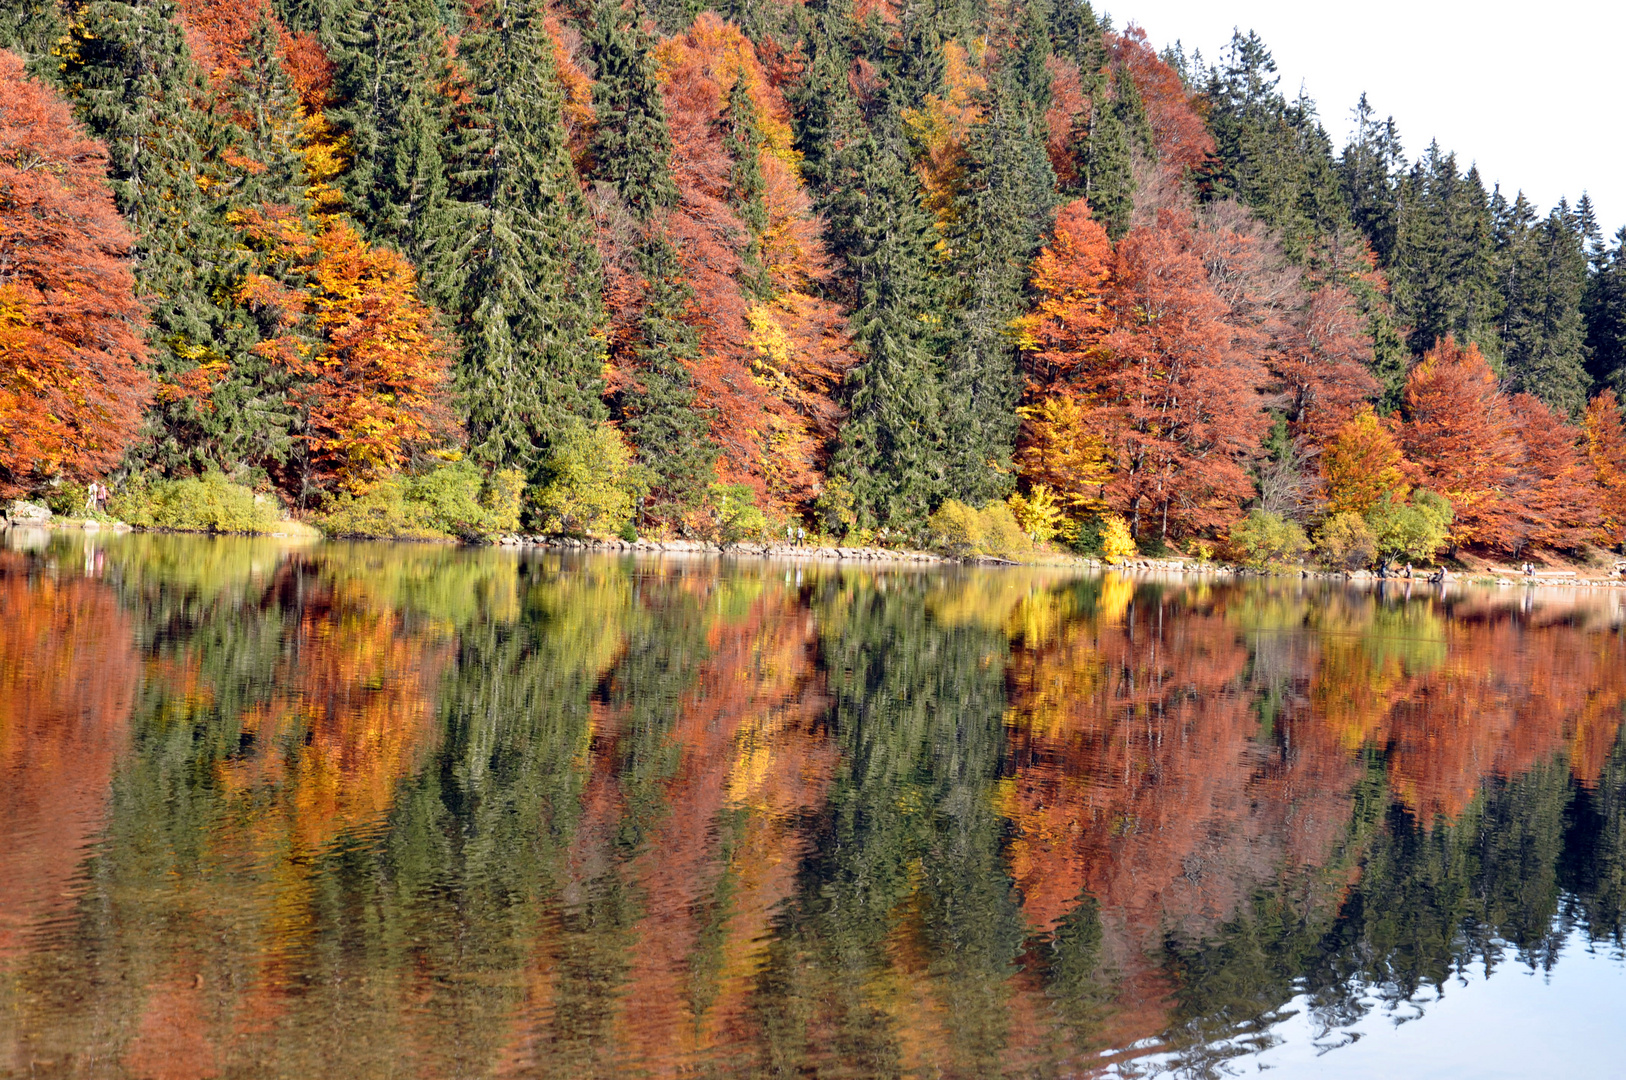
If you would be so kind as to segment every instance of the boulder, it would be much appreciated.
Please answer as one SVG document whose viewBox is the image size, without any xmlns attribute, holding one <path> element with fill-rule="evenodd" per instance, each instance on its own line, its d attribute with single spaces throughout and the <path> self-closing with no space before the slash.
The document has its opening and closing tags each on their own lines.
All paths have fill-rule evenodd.
<svg viewBox="0 0 1626 1080">
<path fill-rule="evenodd" d="M 13 525 L 44 525 L 49 523 L 53 516 L 51 510 L 46 506 L 21 500 L 17 500 L 10 504 L 6 512 L 6 520 Z"/>
</svg>

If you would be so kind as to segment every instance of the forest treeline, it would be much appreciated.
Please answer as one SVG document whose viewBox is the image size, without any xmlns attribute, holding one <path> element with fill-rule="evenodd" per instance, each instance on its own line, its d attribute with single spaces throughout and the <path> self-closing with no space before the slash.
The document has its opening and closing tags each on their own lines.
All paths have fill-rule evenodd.
<svg viewBox="0 0 1626 1080">
<path fill-rule="evenodd" d="M 609 0 L 11 0 L 0 32 L 0 399 L 0 495 L 49 494 L 102 478 L 137 494 L 198 476 L 233 482 L 354 530 L 406 528 L 419 504 L 551 531 L 767 532 L 797 525 L 863 542 L 922 542 L 958 511 L 998 510 L 1030 537 L 1088 549 L 1106 535 L 1203 554 L 1218 542 L 1262 560 L 1317 545 L 1332 562 L 1431 557 L 1440 546 L 1570 550 L 1626 541 L 1626 227 L 1607 239 L 1586 196 L 1546 212 L 1485 182 L 1437 143 L 1408 156 L 1396 126 L 1360 103 L 1352 141 L 1336 150 L 1309 99 L 1285 97 L 1264 43 L 1239 33 L 1216 63 L 1153 47 L 1080 2 L 764 0 L 722 6 Z"/>
</svg>

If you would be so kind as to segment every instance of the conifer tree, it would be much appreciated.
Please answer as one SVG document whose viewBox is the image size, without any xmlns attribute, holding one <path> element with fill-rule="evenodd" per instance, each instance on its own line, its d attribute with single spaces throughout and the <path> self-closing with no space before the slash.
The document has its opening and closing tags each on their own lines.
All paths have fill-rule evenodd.
<svg viewBox="0 0 1626 1080">
<path fill-rule="evenodd" d="M 1613 249 L 1607 249 L 1600 243 L 1595 246 L 1592 261 L 1593 268 L 1584 294 L 1582 307 L 1585 322 L 1589 372 L 1597 384 L 1612 387 L 1618 395 L 1626 396 L 1626 226 L 1616 233 Z"/>
<path fill-rule="evenodd" d="M 1202 180 L 1208 196 L 1233 196 L 1252 207 L 1279 236 L 1290 257 L 1303 260 L 1319 238 L 1348 223 L 1348 211 L 1333 160 L 1330 140 L 1317 119 L 1313 102 L 1302 95 L 1290 103 L 1279 93 L 1275 62 L 1257 34 L 1234 35 L 1222 66 L 1213 70 L 1207 92 L 1210 110 L 1209 123 L 1218 151 Z"/>
<path fill-rule="evenodd" d="M 1399 200 L 1399 185 L 1406 164 L 1394 117 L 1379 122 L 1364 93 L 1355 110 L 1355 130 L 1338 161 L 1338 176 L 1354 222 L 1370 243 L 1381 264 L 1387 264 L 1394 252 Z"/>
<path fill-rule="evenodd" d="M 1576 215 L 1563 202 L 1540 223 L 1521 192 L 1510 206 L 1496 196 L 1505 210 L 1497 216 L 1497 236 L 1503 310 L 1500 325 L 1509 393 L 1530 393 L 1573 420 L 1586 408 L 1590 380 L 1584 367 L 1584 326 L 1580 307 L 1587 282 L 1587 263 Z"/>
<path fill-rule="evenodd" d="M 1494 366 L 1500 362 L 1500 345 L 1495 329 L 1501 301 L 1496 286 L 1494 240 L 1489 200 L 1476 170 L 1458 174 L 1455 157 L 1433 143 L 1402 182 L 1394 254 L 1388 268 L 1397 316 L 1412 327 L 1411 345 L 1414 352 L 1422 352 L 1448 336 L 1477 344 Z"/>
<path fill-rule="evenodd" d="M 440 239 L 450 227 L 447 170 L 441 147 L 446 144 L 450 104 L 437 85 L 443 72 L 441 24 L 432 0 L 364 0 L 350 6 L 339 26 L 325 28 L 335 69 L 333 91 L 335 103 L 325 114 L 348 144 L 349 165 L 339 181 L 347 207 L 373 241 L 389 243 L 416 263 L 429 293 L 450 306 L 456 299 L 436 286 L 450 279 Z"/>
<path fill-rule="evenodd" d="M 731 86 L 722 118 L 726 145 L 731 161 L 729 192 L 731 204 L 749 233 L 749 240 L 743 253 L 741 279 L 747 293 L 759 299 L 767 298 L 770 287 L 762 257 L 762 238 L 769 226 L 769 215 L 765 200 L 766 184 L 759 157 L 763 140 L 746 80 L 742 73 Z"/>
<path fill-rule="evenodd" d="M 236 308 L 234 292 L 244 273 L 244 255 L 229 216 L 242 169 L 223 175 L 219 157 L 229 149 L 241 151 L 242 135 L 220 110 L 215 109 L 168 0 L 100 0 L 84 7 L 65 49 L 62 77 L 88 130 L 107 146 L 115 202 L 137 232 L 134 266 L 139 294 L 151 298 L 149 351 L 157 392 L 141 456 L 164 472 L 184 474 L 215 466 L 234 471 L 248 461 L 276 460 L 288 453 L 290 419 L 275 390 L 259 384 L 265 362 L 253 354 L 257 330 Z"/>
<path fill-rule="evenodd" d="M 659 517 L 679 517 L 700 505 L 712 479 L 717 454 L 708 437 L 709 418 L 696 408 L 692 366 L 699 358 L 699 334 L 687 320 L 695 295 L 683 277 L 680 254 L 666 227 L 666 218 L 678 205 L 679 193 L 671 167 L 672 142 L 645 32 L 612 0 L 598 7 L 588 43 L 598 73 L 593 91 L 596 127 L 590 153 L 595 178 L 610 184 L 641 228 L 636 261 L 645 289 L 631 358 L 635 381 L 615 403 L 641 461 L 653 474 L 647 512 Z"/>
<path fill-rule="evenodd" d="M 459 380 L 473 455 L 490 465 L 523 467 L 535 477 L 557 431 L 572 418 L 590 422 L 601 418 L 601 372 L 604 354 L 600 269 L 591 234 L 591 223 L 567 145 L 552 40 L 543 23 L 543 8 L 533 0 L 500 0 L 486 8 L 486 27 L 463 41 L 471 72 L 470 101 L 462 118 L 456 155 L 458 328 L 465 348 Z"/>
<path fill-rule="evenodd" d="M 851 511 L 858 527 L 919 526 L 947 490 L 948 466 L 944 456 L 943 399 L 928 339 L 935 310 L 930 269 L 934 230 L 920 203 L 919 184 L 900 153 L 868 136 L 852 153 L 863 165 L 859 182 L 843 194 L 843 209 L 852 222 L 853 246 L 847 257 L 856 282 L 858 304 L 850 322 L 855 343 L 864 360 L 848 377 L 849 418 L 832 463 L 832 472 L 851 500 Z"/>
<path fill-rule="evenodd" d="M 1021 66 L 1012 63 L 996 73 L 985 122 L 976 129 L 967 151 L 966 179 L 956 210 L 948 270 L 951 303 L 956 308 L 942 383 L 950 496 L 975 504 L 1005 493 L 1009 485 L 1009 463 L 1019 425 L 1015 409 L 1022 392 L 1022 379 L 1010 323 L 1025 311 L 1028 269 L 1051 222 L 1055 183 L 1040 126 L 1043 114 L 1041 103 L 1027 96 Z"/>
</svg>

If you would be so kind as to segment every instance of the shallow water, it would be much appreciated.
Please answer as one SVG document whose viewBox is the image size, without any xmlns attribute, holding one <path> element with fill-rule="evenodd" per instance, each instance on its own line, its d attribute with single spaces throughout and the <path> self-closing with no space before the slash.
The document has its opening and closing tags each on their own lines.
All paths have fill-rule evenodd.
<svg viewBox="0 0 1626 1080">
<path fill-rule="evenodd" d="M 1626 611 L 1619 593 L 1342 589 L 1318 583 L 1185 581 L 1013 570 L 885 570 L 691 558 L 576 557 L 446 547 L 9 532 L 0 543 L 0 1077 L 989 1077 L 1278 1075 L 1602 1075 L 1626 1058 L 1626 914 Z"/>
</svg>

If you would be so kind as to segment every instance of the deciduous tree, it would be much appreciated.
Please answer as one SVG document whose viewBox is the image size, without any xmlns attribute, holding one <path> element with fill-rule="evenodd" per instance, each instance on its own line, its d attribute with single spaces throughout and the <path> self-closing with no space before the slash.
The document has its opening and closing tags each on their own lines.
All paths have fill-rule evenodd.
<svg viewBox="0 0 1626 1080">
<path fill-rule="evenodd" d="M 0 497 L 20 494 L 38 480 L 64 475 L 83 482 L 112 468 L 135 437 L 150 384 L 144 371 L 144 311 L 136 300 L 129 258 L 133 240 L 105 185 L 106 151 L 72 121 L 68 106 L 37 81 L 26 78 L 20 58 L 0 50 L 0 432 Z"/>
</svg>

